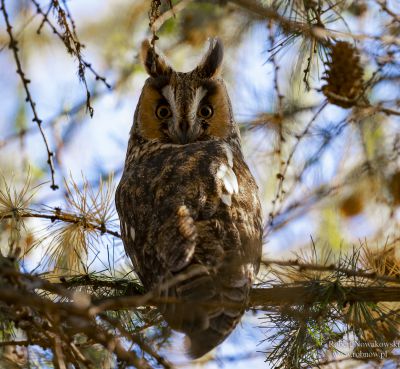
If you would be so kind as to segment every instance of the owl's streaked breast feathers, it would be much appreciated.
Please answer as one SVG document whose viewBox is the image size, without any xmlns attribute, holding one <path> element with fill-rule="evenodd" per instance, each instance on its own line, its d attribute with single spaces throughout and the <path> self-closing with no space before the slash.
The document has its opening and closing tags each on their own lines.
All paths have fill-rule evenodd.
<svg viewBox="0 0 400 369">
<path fill-rule="evenodd" d="M 223 81 L 218 74 L 222 60 L 222 46 L 220 40 L 212 39 L 208 53 L 203 60 L 191 73 L 177 73 L 145 42 L 142 48 L 144 64 L 150 77 L 145 84 L 137 108 L 129 142 L 124 172 L 117 190 L 116 203 L 120 218 L 123 242 L 138 275 L 147 290 L 155 289 L 170 278 L 180 273 L 188 273 L 195 269 L 200 272 L 163 292 L 163 296 L 170 296 L 183 302 L 175 304 L 167 303 L 160 308 L 170 326 L 186 333 L 190 343 L 189 352 L 194 357 L 199 357 L 220 343 L 233 329 L 242 315 L 246 305 L 251 284 L 258 270 L 261 251 L 261 213 L 256 184 L 242 156 L 238 129 L 233 119 L 230 103 Z M 203 307 L 200 302 L 215 301 Z"/>
</svg>

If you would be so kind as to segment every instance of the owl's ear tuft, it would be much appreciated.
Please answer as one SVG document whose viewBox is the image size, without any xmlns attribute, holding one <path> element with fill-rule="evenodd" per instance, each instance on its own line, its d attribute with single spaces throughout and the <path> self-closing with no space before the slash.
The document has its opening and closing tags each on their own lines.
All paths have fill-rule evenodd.
<svg viewBox="0 0 400 369">
<path fill-rule="evenodd" d="M 202 78 L 211 78 L 216 76 L 220 73 L 223 57 L 223 44 L 219 38 L 209 38 L 209 48 L 205 55 L 203 59 L 200 63 L 195 70 L 198 75 Z"/>
<path fill-rule="evenodd" d="M 154 78 L 162 76 L 167 76 L 171 74 L 172 68 L 168 65 L 163 56 L 159 55 L 156 51 L 154 47 L 152 46 L 148 40 L 143 40 L 141 48 L 141 56 L 142 62 L 148 74 Z"/>
</svg>

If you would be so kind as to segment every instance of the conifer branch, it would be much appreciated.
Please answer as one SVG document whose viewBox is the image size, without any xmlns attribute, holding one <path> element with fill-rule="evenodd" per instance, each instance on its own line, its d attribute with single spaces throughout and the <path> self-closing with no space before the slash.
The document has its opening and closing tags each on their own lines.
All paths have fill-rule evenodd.
<svg viewBox="0 0 400 369">
<path fill-rule="evenodd" d="M 88 279 L 82 276 L 83 284 L 76 283 L 76 277 L 63 280 L 62 284 L 49 282 L 42 277 L 18 271 L 4 258 L 0 272 L 0 281 L 2 285 L 0 292 L 0 300 L 5 308 L 9 306 L 14 312 L 9 315 L 8 319 L 14 319 L 18 326 L 26 331 L 29 339 L 25 341 L 21 341 L 21 345 L 35 344 L 53 350 L 57 349 L 60 355 L 70 353 L 65 357 L 71 362 L 80 362 L 90 366 L 78 347 L 67 349 L 72 342 L 64 341 L 67 334 L 69 338 L 78 333 L 85 335 L 93 343 L 97 343 L 109 348 L 123 362 L 137 366 L 148 365 L 144 358 L 140 359 L 133 351 L 126 350 L 118 337 L 108 332 L 99 322 L 106 322 L 108 326 L 120 332 L 122 336 L 152 357 L 164 368 L 172 368 L 171 364 L 138 336 L 133 335 L 117 320 L 106 314 L 126 310 L 135 310 L 169 303 L 178 304 L 179 300 L 171 298 L 159 297 L 158 292 L 143 294 L 137 289 L 134 296 L 126 296 L 127 281 L 112 284 L 97 283 L 96 278 Z M 329 282 L 322 280 L 298 282 L 296 286 L 278 284 L 268 288 L 255 288 L 251 290 L 248 308 L 269 312 L 275 308 L 303 306 L 315 306 L 336 303 L 339 309 L 343 309 L 348 305 L 352 306 L 357 303 L 378 303 L 392 301 L 400 301 L 400 287 L 354 285 L 342 285 L 338 282 Z M 88 294 L 74 290 L 80 286 L 91 286 L 95 291 L 99 286 L 114 290 L 119 288 L 119 283 L 125 295 L 110 297 L 92 297 Z M 303 265 L 289 261 L 277 262 L 275 263 L 287 266 L 292 264 L 318 270 L 331 270 L 332 266 Z M 200 304 L 207 306 L 220 306 L 220 302 L 211 300 Z M 185 275 L 168 282 L 168 286 L 190 276 Z M 62 325 L 54 325 L 51 319 L 63 321 Z M 9 340 L 0 344 L 4 346 L 14 343 Z M 357 276 L 365 277 L 365 274 L 357 272 Z M 30 322 L 35 315 L 34 326 Z M 50 326 L 45 322 L 50 319 Z M 354 280 L 351 276 L 349 282 Z M 136 282 L 131 281 L 132 286 Z"/>
<path fill-rule="evenodd" d="M 331 302 L 337 302 L 342 304 L 358 302 L 369 302 L 374 303 L 381 302 L 400 301 L 400 287 L 380 287 L 370 286 L 366 287 L 354 286 L 349 287 L 343 286 L 337 289 L 332 288 L 329 295 L 325 295 L 326 285 L 323 284 L 319 285 L 317 281 L 315 286 L 300 286 L 296 287 L 286 286 L 276 286 L 269 288 L 252 288 L 250 296 L 250 307 L 256 308 L 261 306 L 268 310 L 271 306 L 312 304 L 322 302 L 326 303 Z"/>
<path fill-rule="evenodd" d="M 400 41 L 397 37 L 389 35 L 377 36 L 362 34 L 358 34 L 327 29 L 323 24 L 319 25 L 312 25 L 287 18 L 271 7 L 263 5 L 258 0 L 229 0 L 229 2 L 233 3 L 253 14 L 264 19 L 271 20 L 275 22 L 282 28 L 283 32 L 292 35 L 296 35 L 300 34 L 304 37 L 318 40 L 324 42 L 329 38 L 336 39 L 341 38 L 363 40 L 374 40 L 386 44 L 400 45 Z"/>
<path fill-rule="evenodd" d="M 379 281 L 396 283 L 400 283 L 400 277 L 396 277 L 384 275 L 380 275 L 375 272 L 370 272 L 363 270 L 345 268 L 334 264 L 324 265 L 319 264 L 302 262 L 298 260 L 263 260 L 262 263 L 268 267 L 272 265 L 275 265 L 287 267 L 293 267 L 297 268 L 300 272 L 305 270 L 333 272 L 339 273 L 347 276 L 348 277 L 358 277 L 375 281 Z"/>
<path fill-rule="evenodd" d="M 87 220 L 84 216 L 80 216 L 70 213 L 56 209 L 53 213 L 46 213 L 30 212 L 26 211 L 18 213 L 18 217 L 23 218 L 34 218 L 45 219 L 50 220 L 53 224 L 55 221 L 59 221 L 67 223 L 78 224 L 82 225 L 83 228 L 88 229 L 94 229 L 98 231 L 102 234 L 108 234 L 113 236 L 119 238 L 121 237 L 120 233 L 107 228 L 105 224 L 96 224 Z M 15 216 L 12 214 L 8 214 L 0 217 L 0 219 L 11 219 Z"/>
</svg>

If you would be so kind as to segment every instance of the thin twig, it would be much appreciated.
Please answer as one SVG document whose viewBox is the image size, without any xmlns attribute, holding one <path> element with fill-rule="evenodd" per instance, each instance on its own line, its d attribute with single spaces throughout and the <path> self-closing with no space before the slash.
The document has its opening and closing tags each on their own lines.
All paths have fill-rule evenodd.
<svg viewBox="0 0 400 369">
<path fill-rule="evenodd" d="M 97 73 L 90 63 L 89 63 L 81 56 L 81 50 L 85 46 L 76 38 L 76 34 L 73 22 L 73 30 L 71 31 L 66 20 L 68 16 L 60 6 L 58 1 L 53 0 L 53 7 L 57 10 L 60 20 L 61 25 L 65 33 L 63 34 L 55 27 L 48 17 L 48 14 L 43 11 L 39 3 L 35 0 L 29 0 L 35 5 L 37 13 L 43 16 L 43 21 L 49 26 L 53 33 L 57 35 L 66 47 L 68 52 L 73 55 L 78 59 L 78 68 L 79 76 L 85 87 L 86 93 L 86 105 L 91 117 L 93 114 L 93 109 L 90 104 L 91 94 L 90 94 L 85 76 L 85 69 L 88 68 L 95 77 L 95 79 L 103 82 L 109 90 L 111 86 L 106 80 L 106 78 Z"/>
<path fill-rule="evenodd" d="M 178 13 L 185 9 L 192 1 L 193 0 L 181 0 L 181 1 L 173 6 L 173 7 L 157 17 L 151 25 L 151 29 L 154 34 L 159 30 L 166 21 L 173 17 Z"/>
<path fill-rule="evenodd" d="M 78 113 L 86 107 L 86 98 L 77 103 L 69 109 L 63 109 L 59 111 L 56 115 L 49 119 L 43 124 L 46 128 L 54 126 L 58 122 L 61 117 L 66 116 L 70 118 Z M 130 76 L 135 72 L 135 67 L 138 63 L 134 63 L 128 67 L 128 73 L 123 73 L 120 77 L 109 89 L 100 91 L 96 90 L 91 96 L 92 101 L 98 98 L 102 97 L 106 94 L 111 92 L 111 90 L 115 90 L 125 83 Z M 30 127 L 22 129 L 18 132 L 13 133 L 0 140 L 0 149 L 4 147 L 10 143 L 27 135 L 34 133 L 35 129 Z M 91 66 L 92 65 L 88 64 L 87 66 L 90 70 Z M 103 80 L 104 77 L 99 76 L 99 79 Z"/>
<path fill-rule="evenodd" d="M 87 220 L 86 218 L 62 211 L 55 210 L 54 213 L 48 214 L 44 213 L 26 212 L 26 211 L 19 214 L 18 213 L 18 217 L 23 218 L 34 218 L 47 219 L 52 221 L 50 222 L 60 221 L 64 222 L 77 224 L 81 223 L 85 228 L 90 229 L 94 229 L 99 231 L 103 234 L 108 234 L 118 238 L 122 237 L 119 232 L 108 229 L 104 225 L 96 224 Z M 1 217 L 1 219 L 11 219 L 16 215 L 8 214 Z"/>
<path fill-rule="evenodd" d="M 5 7 L 5 0 L 1 0 L 1 5 L 0 9 L 3 15 L 6 25 L 6 29 L 10 40 L 9 44 L 9 48 L 12 50 L 17 68 L 17 73 L 20 77 L 26 94 L 26 100 L 30 105 L 33 115 L 32 121 L 36 123 L 38 127 L 47 151 L 47 163 L 50 169 L 51 177 L 51 183 L 50 187 L 52 190 L 56 190 L 60 187 L 55 183 L 55 172 L 53 160 L 54 154 L 50 149 L 48 142 L 42 127 L 42 120 L 40 119 L 36 110 L 36 103 L 34 102 L 28 86 L 30 79 L 26 78 L 25 74 L 22 69 L 21 63 L 18 52 L 19 52 L 18 44 L 17 40 L 13 36 L 11 23 L 10 23 L 8 14 Z"/>
<path fill-rule="evenodd" d="M 274 198 L 272 202 L 272 208 L 269 214 L 269 218 L 267 223 L 264 229 L 265 233 L 264 237 L 266 237 L 272 228 L 274 219 L 279 212 L 280 211 L 276 209 L 278 201 L 284 193 L 283 188 L 284 181 L 288 170 L 295 153 L 296 153 L 299 145 L 302 140 L 308 133 L 318 117 L 328 104 L 325 101 L 319 108 L 300 134 L 295 136 L 296 141 L 291 150 L 289 154 L 287 159 L 281 169 L 281 172 L 277 173 L 278 184 Z"/>
</svg>

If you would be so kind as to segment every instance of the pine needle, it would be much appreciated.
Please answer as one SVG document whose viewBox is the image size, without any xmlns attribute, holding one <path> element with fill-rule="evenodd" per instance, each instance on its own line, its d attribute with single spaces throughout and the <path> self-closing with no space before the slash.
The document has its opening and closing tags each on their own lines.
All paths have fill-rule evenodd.
<svg viewBox="0 0 400 369">
<path fill-rule="evenodd" d="M 39 186 L 31 188 L 31 177 L 29 172 L 22 184 L 16 183 L 14 176 L 8 181 L 2 173 L 0 176 L 0 222 L 4 221 L 4 218 L 7 218 L 10 232 L 8 239 L 8 247 L 5 251 L 5 255 L 12 257 L 18 257 L 22 252 L 21 232 L 26 229 L 25 227 L 25 222 L 22 216 L 29 211 L 29 206 Z M 0 256 L 2 254 L 0 248 Z"/>
<path fill-rule="evenodd" d="M 98 189 L 94 190 L 86 179 L 83 178 L 83 184 L 81 188 L 71 176 L 70 181 L 65 181 L 66 195 L 66 203 L 67 211 L 63 211 L 59 209 L 54 210 L 55 216 L 65 216 L 71 218 L 71 222 L 55 222 L 47 228 L 47 233 L 41 239 L 40 244 L 43 244 L 43 240 L 50 240 L 47 246 L 45 265 L 53 270 L 54 274 L 64 276 L 88 273 L 88 258 L 90 250 L 96 252 L 102 240 L 98 231 L 100 229 L 104 234 L 109 227 L 113 227 L 115 223 L 115 211 L 113 203 L 114 189 L 112 175 L 105 181 L 101 180 Z"/>
</svg>

